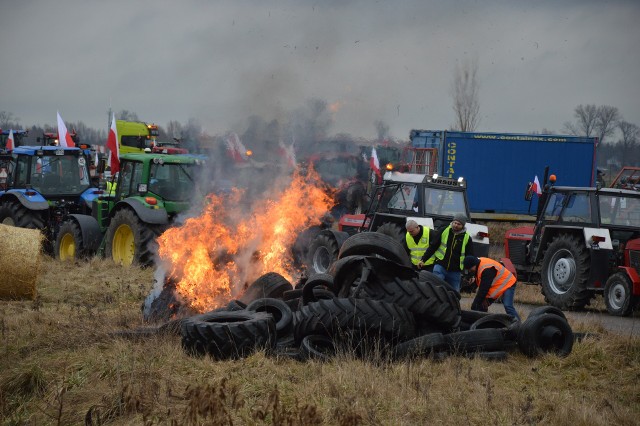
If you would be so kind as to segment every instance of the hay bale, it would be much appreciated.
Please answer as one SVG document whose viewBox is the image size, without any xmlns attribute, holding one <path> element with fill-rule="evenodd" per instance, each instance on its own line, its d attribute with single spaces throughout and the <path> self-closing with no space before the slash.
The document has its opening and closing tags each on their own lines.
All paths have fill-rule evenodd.
<svg viewBox="0 0 640 426">
<path fill-rule="evenodd" d="M 36 295 L 36 282 L 40 272 L 41 260 L 41 247 L 43 236 L 39 230 L 21 228 L 0 224 L 0 300 L 34 299 Z"/>
</svg>

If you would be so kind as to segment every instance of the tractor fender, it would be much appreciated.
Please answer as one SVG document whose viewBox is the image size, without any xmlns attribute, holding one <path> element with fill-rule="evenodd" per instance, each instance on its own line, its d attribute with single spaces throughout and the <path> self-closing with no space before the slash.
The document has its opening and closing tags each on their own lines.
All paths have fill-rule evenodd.
<svg viewBox="0 0 640 426">
<path fill-rule="evenodd" d="M 342 231 L 338 231 L 333 229 L 326 229 L 321 231 L 318 235 L 324 235 L 335 240 L 337 244 L 338 248 L 342 247 L 343 243 L 351 236 L 347 233 Z"/>
<path fill-rule="evenodd" d="M 36 195 L 28 196 L 23 193 L 27 190 L 9 190 L 4 194 L 0 197 L 0 201 L 7 199 L 13 199 L 19 202 L 29 210 L 45 210 L 49 209 L 49 205 L 45 198 L 40 194 L 36 192 Z"/>
<path fill-rule="evenodd" d="M 70 214 L 69 217 L 77 223 L 81 230 L 84 247 L 92 252 L 98 250 L 103 236 L 97 221 L 94 217 L 88 215 L 78 214 Z"/>
<path fill-rule="evenodd" d="M 138 216 L 143 222 L 155 225 L 169 224 L 169 218 L 165 208 L 152 209 L 144 206 L 141 201 L 133 198 L 123 200 L 116 205 L 111 214 L 111 218 L 114 216 L 116 211 L 126 206 L 132 208 Z"/>
</svg>

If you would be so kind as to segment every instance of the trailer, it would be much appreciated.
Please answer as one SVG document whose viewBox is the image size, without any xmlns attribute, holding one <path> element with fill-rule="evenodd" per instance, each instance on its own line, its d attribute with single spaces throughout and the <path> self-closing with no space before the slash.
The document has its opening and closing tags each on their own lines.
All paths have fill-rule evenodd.
<svg viewBox="0 0 640 426">
<path fill-rule="evenodd" d="M 410 134 L 411 146 L 418 151 L 424 150 L 426 154 L 424 162 L 432 162 L 437 165 L 435 172 L 442 176 L 453 178 L 463 177 L 469 182 L 468 195 L 472 217 L 476 219 L 495 220 L 527 220 L 534 221 L 537 208 L 537 197 L 530 201 L 525 200 L 522 188 L 547 166 L 557 175 L 562 177 L 562 186 L 593 187 L 596 176 L 596 156 L 597 138 L 560 135 L 547 135 L 504 133 L 489 133 L 422 130 L 412 130 Z"/>
</svg>

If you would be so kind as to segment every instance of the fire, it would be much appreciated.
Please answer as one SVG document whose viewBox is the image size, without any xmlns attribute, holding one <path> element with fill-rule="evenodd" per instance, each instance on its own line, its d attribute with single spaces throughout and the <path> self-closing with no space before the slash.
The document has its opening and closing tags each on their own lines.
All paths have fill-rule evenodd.
<svg viewBox="0 0 640 426">
<path fill-rule="evenodd" d="M 206 205 L 199 216 L 187 219 L 182 226 L 169 229 L 158 238 L 160 258 L 169 266 L 169 276 L 177 282 L 176 291 L 193 309 L 202 312 L 213 309 L 226 303 L 241 292 L 245 282 L 250 282 L 266 272 L 276 272 L 291 280 L 296 272 L 292 265 L 291 248 L 299 232 L 311 225 L 318 224 L 319 218 L 331 208 L 331 197 L 323 189 L 318 176 L 312 169 L 305 177 L 296 172 L 287 188 L 273 197 L 255 201 L 249 210 L 241 208 L 243 192 L 236 190 L 226 196 L 208 195 Z"/>
<path fill-rule="evenodd" d="M 336 101 L 336 102 L 329 104 L 328 109 L 329 107 L 329 111 L 333 114 L 336 114 L 343 107 L 345 103 L 342 101 Z"/>
</svg>

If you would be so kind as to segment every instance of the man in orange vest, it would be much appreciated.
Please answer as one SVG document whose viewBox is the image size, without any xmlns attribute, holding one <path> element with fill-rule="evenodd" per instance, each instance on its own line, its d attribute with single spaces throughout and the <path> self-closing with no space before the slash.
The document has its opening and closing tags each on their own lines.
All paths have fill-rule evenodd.
<svg viewBox="0 0 640 426">
<path fill-rule="evenodd" d="M 506 313 L 514 317 L 520 322 L 520 318 L 513 305 L 515 290 L 517 279 L 504 265 L 490 258 L 470 256 L 465 256 L 463 263 L 465 275 L 471 276 L 470 282 L 476 284 L 478 288 L 475 298 L 471 306 L 472 310 L 487 312 L 489 306 L 497 299 L 502 298 L 502 302 Z"/>
</svg>

